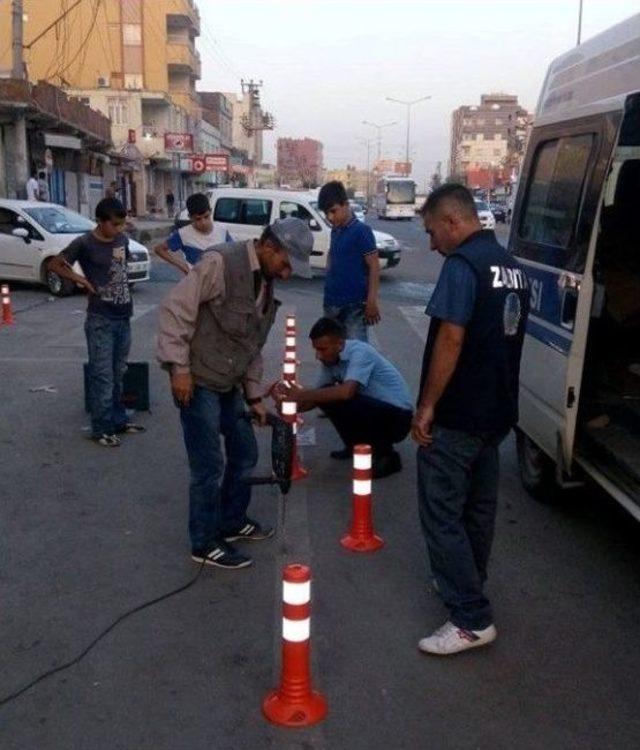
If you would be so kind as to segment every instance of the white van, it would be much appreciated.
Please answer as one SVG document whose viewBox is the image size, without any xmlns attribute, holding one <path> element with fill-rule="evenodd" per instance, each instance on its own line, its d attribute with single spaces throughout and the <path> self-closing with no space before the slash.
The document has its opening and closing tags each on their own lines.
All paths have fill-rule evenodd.
<svg viewBox="0 0 640 750">
<path fill-rule="evenodd" d="M 518 188 L 508 247 L 527 269 L 531 288 L 531 310 L 522 357 L 518 447 L 521 476 L 527 490 L 551 498 L 553 480 L 565 488 L 592 478 L 640 520 L 640 216 L 640 13 L 554 60 L 544 82 Z"/>
<path fill-rule="evenodd" d="M 311 267 L 319 269 L 326 268 L 330 242 L 331 227 L 317 206 L 317 192 L 296 192 L 283 190 L 240 188 L 216 188 L 206 193 L 210 200 L 214 222 L 217 226 L 225 229 L 233 240 L 240 240 L 258 238 L 265 226 L 280 218 L 292 216 L 306 220 L 314 234 L 314 244 L 311 260 Z M 381 269 L 394 267 L 400 263 L 400 246 L 396 239 L 389 234 L 374 231 L 380 260 Z M 180 213 L 177 223 L 181 227 L 188 222 L 188 216 L 185 210 Z"/>
</svg>

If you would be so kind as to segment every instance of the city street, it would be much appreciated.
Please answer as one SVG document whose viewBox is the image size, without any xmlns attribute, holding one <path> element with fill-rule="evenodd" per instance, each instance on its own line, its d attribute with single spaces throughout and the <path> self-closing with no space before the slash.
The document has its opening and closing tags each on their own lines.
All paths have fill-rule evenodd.
<svg viewBox="0 0 640 750">
<path fill-rule="evenodd" d="M 495 609 L 498 638 L 493 646 L 450 657 L 428 657 L 418 651 L 417 641 L 444 623 L 447 615 L 429 580 L 415 492 L 415 447 L 408 439 L 401 447 L 403 473 L 373 483 L 375 526 L 387 545 L 371 556 L 348 553 L 339 544 L 351 514 L 351 467 L 328 456 L 340 444 L 328 421 L 310 412 L 304 420 L 302 458 L 310 476 L 295 484 L 284 502 L 274 488 L 256 487 L 252 509 L 257 519 L 279 524 L 275 539 L 250 545 L 254 566 L 238 572 L 207 568 L 191 588 L 126 619 L 75 666 L 44 681 L 0 709 L 1 750 L 256 750 L 264 748 L 340 750 L 611 749 L 636 747 L 640 729 L 638 622 L 640 618 L 640 527 L 614 503 L 594 490 L 582 490 L 557 507 L 535 503 L 520 486 L 513 436 L 503 444 L 500 504 L 488 591 Z M 11 288 L 15 325 L 0 327 L 0 445 L 3 474 L 0 569 L 0 699 L 77 655 L 124 612 L 187 583 L 198 569 L 190 559 L 186 525 L 188 471 L 177 412 L 170 397 L 168 379 L 155 362 L 156 308 L 179 274 L 154 257 L 151 282 L 137 286 L 131 360 L 151 363 L 151 412 L 136 416 L 149 431 L 125 437 L 121 448 L 107 451 L 88 440 L 88 418 L 83 409 L 84 296 L 51 299 L 45 289 L 18 283 Z M 382 275 L 382 322 L 373 330 L 372 342 L 401 369 L 415 395 L 427 325 L 424 308 L 442 262 L 431 252 L 419 219 L 397 223 L 370 218 L 372 227 L 395 235 L 402 245 L 402 263 Z M 261 701 L 279 679 L 282 566 L 295 560 L 312 568 L 312 637 L 314 685 L 328 700 L 329 716 L 311 729 L 286 730 L 269 724 L 261 715 Z M 319 277 L 279 284 L 280 314 L 265 350 L 268 374 L 274 380 L 282 369 L 285 313 L 296 312 L 302 382 L 313 383 L 315 364 L 307 332 L 321 312 L 323 280 Z M 267 472 L 269 434 L 260 430 L 261 472 Z M 499 224 L 498 237 L 506 242 L 507 228 Z"/>
</svg>

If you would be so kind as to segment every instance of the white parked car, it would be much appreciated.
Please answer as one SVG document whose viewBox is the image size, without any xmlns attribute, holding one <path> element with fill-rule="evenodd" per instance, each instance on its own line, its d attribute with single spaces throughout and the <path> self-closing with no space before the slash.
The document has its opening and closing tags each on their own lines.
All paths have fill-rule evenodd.
<svg viewBox="0 0 640 750">
<path fill-rule="evenodd" d="M 48 270 L 48 260 L 67 247 L 72 240 L 96 227 L 96 223 L 77 213 L 57 204 L 19 200 L 0 199 L 0 279 L 43 283 L 53 295 L 62 296 L 72 293 L 75 287 L 72 281 L 63 279 Z M 128 276 L 131 284 L 149 280 L 150 261 L 147 248 L 130 238 L 129 242 L 130 256 L 128 267 Z M 82 270 L 76 262 L 73 269 L 82 276 Z"/>
<path fill-rule="evenodd" d="M 350 199 L 349 203 L 353 214 L 359 221 L 365 222 L 366 215 L 363 206 L 359 203 Z"/>
<path fill-rule="evenodd" d="M 265 226 L 277 219 L 293 216 L 307 221 L 314 237 L 314 245 L 309 263 L 313 269 L 326 269 L 332 228 L 317 205 L 317 191 L 300 192 L 286 191 L 281 189 L 237 188 L 222 187 L 207 191 L 215 224 L 226 231 L 230 239 L 240 241 L 259 237 Z M 381 270 L 392 268 L 400 263 L 401 249 L 399 243 L 392 235 L 374 230 Z M 176 226 L 185 226 L 189 221 L 187 211 L 183 210 L 179 215 Z"/>
<path fill-rule="evenodd" d="M 482 228 L 485 229 L 494 230 L 496 225 L 495 218 L 487 202 L 478 198 L 474 198 L 478 215 Z"/>
</svg>

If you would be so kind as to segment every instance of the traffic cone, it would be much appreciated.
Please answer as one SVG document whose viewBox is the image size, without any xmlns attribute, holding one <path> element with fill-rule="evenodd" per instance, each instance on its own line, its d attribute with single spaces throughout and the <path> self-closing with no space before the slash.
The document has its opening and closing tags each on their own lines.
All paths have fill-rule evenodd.
<svg viewBox="0 0 640 750">
<path fill-rule="evenodd" d="M 374 532 L 372 514 L 371 494 L 372 484 L 371 478 L 372 472 L 372 462 L 371 447 L 367 445 L 356 445 L 353 449 L 353 512 L 350 530 L 340 541 L 342 546 L 354 552 L 373 552 L 385 545 L 383 539 Z"/>
<path fill-rule="evenodd" d="M 288 564 L 283 571 L 283 587 L 282 658 L 280 686 L 267 694 L 262 703 L 262 710 L 268 720 L 279 725 L 293 727 L 304 727 L 317 723 L 326 717 L 328 709 L 326 699 L 319 693 L 312 690 L 310 668 L 310 584 L 311 574 L 308 566 L 297 564 Z"/>
<path fill-rule="evenodd" d="M 9 325 L 14 323 L 11 306 L 9 286 L 6 284 L 2 284 L 1 288 L 2 304 L 2 323 Z"/>
</svg>

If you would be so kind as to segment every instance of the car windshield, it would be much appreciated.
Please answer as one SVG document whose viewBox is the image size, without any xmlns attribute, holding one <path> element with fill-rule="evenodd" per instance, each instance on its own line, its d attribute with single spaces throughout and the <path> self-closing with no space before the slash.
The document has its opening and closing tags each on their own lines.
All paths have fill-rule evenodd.
<svg viewBox="0 0 640 750">
<path fill-rule="evenodd" d="M 317 201 L 309 201 L 309 205 L 315 210 L 322 219 L 327 226 L 331 228 L 331 223 L 327 220 L 325 215 L 318 207 Z"/>
<path fill-rule="evenodd" d="M 96 226 L 94 222 L 75 212 L 60 206 L 45 206 L 41 207 L 33 207 L 25 208 L 24 211 L 47 231 L 52 234 L 78 234 L 92 230 Z"/>
<path fill-rule="evenodd" d="M 484 201 L 476 199 L 475 202 L 477 211 L 488 211 L 490 210 L 488 204 Z"/>
</svg>

